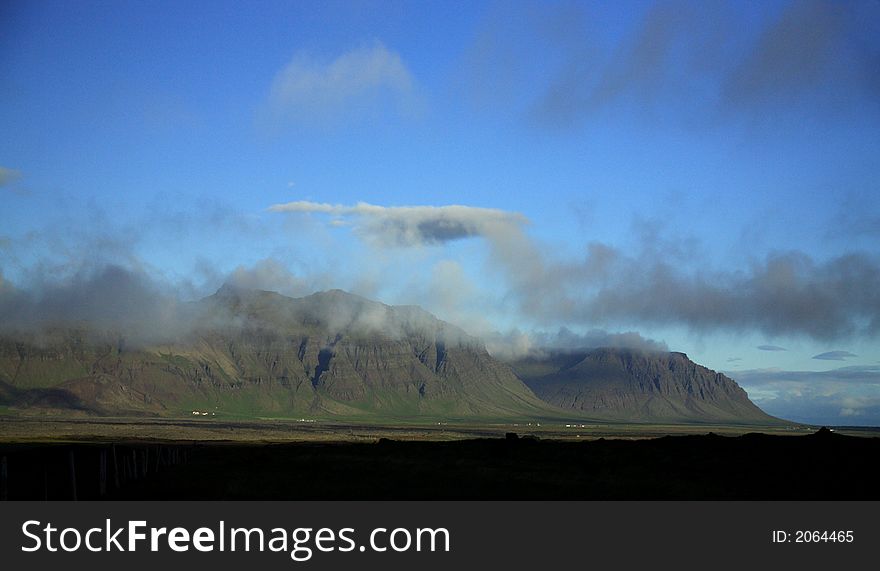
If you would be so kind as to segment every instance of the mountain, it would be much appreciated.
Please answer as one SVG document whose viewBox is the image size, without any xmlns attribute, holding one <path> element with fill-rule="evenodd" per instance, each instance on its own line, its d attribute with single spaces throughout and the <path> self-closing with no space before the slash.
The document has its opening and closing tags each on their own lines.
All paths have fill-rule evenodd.
<svg viewBox="0 0 880 571">
<path fill-rule="evenodd" d="M 162 336 L 133 331 L 123 334 L 87 324 L 0 335 L 0 408 L 46 413 L 177 416 L 187 414 L 251 417 L 418 419 L 535 418 L 568 416 L 612 421 L 773 423 L 733 380 L 696 364 L 680 353 L 649 353 L 620 349 L 600 349 L 577 352 L 551 352 L 505 364 L 492 357 L 479 339 L 415 306 L 389 306 L 335 289 L 295 299 L 272 292 L 226 286 L 207 298 L 179 307 Z"/>
<path fill-rule="evenodd" d="M 559 413 L 539 399 L 503 364 L 491 357 L 478 339 L 414 306 L 389 306 L 337 290 L 292 299 L 276 293 L 223 286 L 216 294 L 182 308 L 173 337 L 159 342 L 133 342 L 124 334 L 91 330 L 87 326 L 0 337 L 0 406 L 83 413 L 181 415 L 195 411 L 224 416 L 429 418 L 539 417 Z"/>
<path fill-rule="evenodd" d="M 577 352 L 548 352 L 539 357 L 529 357 L 509 363 L 520 378 L 543 400 L 552 405 L 581 413 L 588 417 L 607 420 L 669 423 L 680 422 L 718 422 L 772 424 L 780 421 L 766 414 L 750 401 L 746 393 L 734 380 L 695 363 L 682 353 L 645 352 L 619 348 L 602 348 Z"/>
</svg>

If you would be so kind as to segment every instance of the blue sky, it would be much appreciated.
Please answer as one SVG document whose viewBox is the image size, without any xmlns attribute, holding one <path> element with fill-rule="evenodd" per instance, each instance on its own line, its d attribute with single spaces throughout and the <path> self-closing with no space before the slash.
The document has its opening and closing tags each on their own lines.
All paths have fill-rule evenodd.
<svg viewBox="0 0 880 571">
<path fill-rule="evenodd" d="M 880 6 L 872 2 L 465 2 L 11 2 L 0 6 L 0 291 L 47 292 L 96 278 L 107 265 L 120 266 L 160 290 L 185 299 L 207 294 L 228 279 L 294 295 L 337 286 L 389 303 L 416 303 L 491 340 L 498 351 L 572 342 L 657 342 L 734 377 L 771 413 L 814 422 L 880 425 L 880 164 Z"/>
</svg>

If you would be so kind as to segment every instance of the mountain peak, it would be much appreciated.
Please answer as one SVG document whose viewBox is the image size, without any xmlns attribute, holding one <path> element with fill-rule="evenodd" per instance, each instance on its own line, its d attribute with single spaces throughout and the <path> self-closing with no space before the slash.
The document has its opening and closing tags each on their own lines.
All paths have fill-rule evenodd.
<svg viewBox="0 0 880 571">
<path fill-rule="evenodd" d="M 213 295 L 217 297 L 241 297 L 246 295 L 269 294 L 281 295 L 280 293 L 272 291 L 245 287 L 229 282 L 225 282 Z"/>
<path fill-rule="evenodd" d="M 362 304 L 373 304 L 379 306 L 383 306 L 386 304 L 337 288 L 315 292 L 298 299 L 306 300 L 311 299 L 325 301 L 335 303 Z"/>
<path fill-rule="evenodd" d="M 276 301 L 286 299 L 290 299 L 277 292 L 243 287 L 226 281 L 213 295 L 203 298 L 202 303 L 207 303 L 221 306 L 230 309 L 234 309 L 245 306 L 261 305 L 269 301 Z"/>
<path fill-rule="evenodd" d="M 229 282 L 225 282 L 214 294 L 214 296 L 219 297 L 228 297 L 237 296 L 243 289 Z"/>
<path fill-rule="evenodd" d="M 549 354 L 543 358 L 515 361 L 510 364 L 519 377 L 542 399 L 553 405 L 578 411 L 592 417 L 626 421 L 774 423 L 778 420 L 768 416 L 750 401 L 746 393 L 731 379 L 695 363 L 682 352 L 645 352 L 627 349 L 602 348 L 564 355 Z"/>
</svg>

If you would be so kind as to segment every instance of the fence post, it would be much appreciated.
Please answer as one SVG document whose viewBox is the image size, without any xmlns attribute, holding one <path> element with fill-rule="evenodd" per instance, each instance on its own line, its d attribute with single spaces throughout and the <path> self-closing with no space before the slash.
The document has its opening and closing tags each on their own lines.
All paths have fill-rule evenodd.
<svg viewBox="0 0 880 571">
<path fill-rule="evenodd" d="M 99 453 L 99 496 L 103 497 L 106 495 L 107 487 L 107 450 L 102 448 Z"/>
<path fill-rule="evenodd" d="M 68 453 L 69 473 L 70 484 L 71 492 L 71 498 L 73 501 L 77 501 L 77 488 L 76 473 L 75 458 L 73 449 L 71 448 Z"/>
<path fill-rule="evenodd" d="M 0 501 L 4 501 L 8 500 L 8 464 L 7 457 L 3 456 L 0 460 Z"/>
<path fill-rule="evenodd" d="M 120 485 L 119 470 L 116 451 L 116 446 L 114 443 L 111 448 L 113 463 L 114 485 L 114 489 L 118 489 Z"/>
</svg>

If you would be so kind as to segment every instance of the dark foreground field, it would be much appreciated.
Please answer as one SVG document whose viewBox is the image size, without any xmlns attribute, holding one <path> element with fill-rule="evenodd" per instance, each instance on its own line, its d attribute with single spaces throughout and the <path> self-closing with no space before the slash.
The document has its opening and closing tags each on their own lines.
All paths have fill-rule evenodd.
<svg viewBox="0 0 880 571">
<path fill-rule="evenodd" d="M 390 499 L 572 499 L 657 500 L 666 499 L 795 500 L 879 499 L 880 438 L 847 436 L 825 430 L 802 436 L 747 434 L 739 436 L 690 435 L 634 440 L 600 439 L 581 442 L 509 437 L 448 441 L 308 442 L 275 444 L 245 443 L 34 443 L 0 444 L 5 470 L 2 492 L 7 499 L 262 499 L 283 500 Z"/>
</svg>

